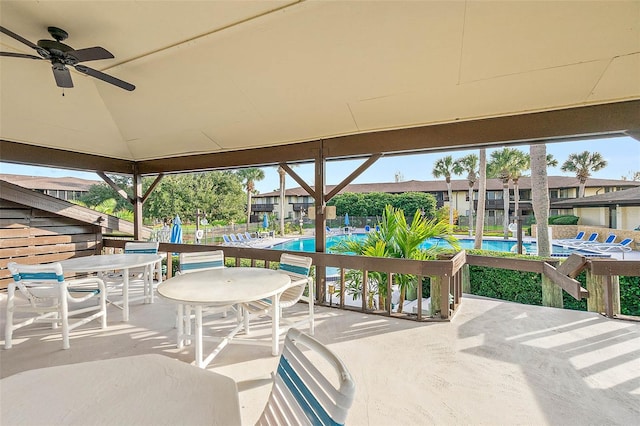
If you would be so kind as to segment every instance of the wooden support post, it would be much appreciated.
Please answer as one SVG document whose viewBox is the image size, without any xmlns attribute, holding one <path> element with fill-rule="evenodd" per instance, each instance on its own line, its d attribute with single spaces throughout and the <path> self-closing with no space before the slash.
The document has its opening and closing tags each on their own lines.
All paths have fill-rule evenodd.
<svg viewBox="0 0 640 426">
<path fill-rule="evenodd" d="M 587 289 L 590 295 L 587 299 L 587 310 L 591 312 L 606 313 L 606 315 L 612 317 L 620 313 L 620 303 L 619 280 L 619 276 L 608 276 L 592 274 L 590 270 L 586 270 Z"/>
<path fill-rule="evenodd" d="M 171 252 L 167 252 L 166 261 L 167 268 L 166 277 L 168 279 L 172 277 L 172 254 Z"/>
<path fill-rule="evenodd" d="M 562 288 L 557 285 L 546 276 L 542 273 L 542 305 L 549 307 L 563 308 L 563 301 Z"/>
<path fill-rule="evenodd" d="M 470 294 L 471 292 L 470 275 L 470 265 L 466 264 L 462 267 L 461 271 L 462 277 L 462 292 L 465 293 Z"/>
<path fill-rule="evenodd" d="M 431 317 L 432 316 L 441 311 L 441 298 L 440 298 L 442 282 L 443 281 L 441 276 L 430 276 L 430 301 L 431 301 L 429 313 Z"/>
<path fill-rule="evenodd" d="M 344 308 L 345 302 L 345 294 L 346 290 L 345 279 L 345 272 L 344 268 L 340 268 L 340 308 Z"/>
<path fill-rule="evenodd" d="M 441 277 L 440 292 L 440 317 L 443 319 L 449 319 L 449 310 L 450 306 L 449 299 L 452 277 L 448 276 L 443 276 L 445 277 Z M 434 298 L 432 296 L 432 303 Z M 437 299 L 437 293 L 436 296 Z"/>
</svg>

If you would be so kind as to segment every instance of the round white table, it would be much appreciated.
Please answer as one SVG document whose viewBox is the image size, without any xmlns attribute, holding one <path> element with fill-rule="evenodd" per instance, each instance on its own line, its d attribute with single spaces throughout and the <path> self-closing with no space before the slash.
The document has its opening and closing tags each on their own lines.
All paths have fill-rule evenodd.
<svg viewBox="0 0 640 426">
<path fill-rule="evenodd" d="M 202 325 L 202 308 L 208 306 L 216 307 L 231 306 L 266 298 L 270 298 L 273 304 L 272 327 L 272 355 L 278 355 L 279 331 L 279 303 L 280 295 L 290 284 L 290 277 L 282 272 L 263 268 L 232 267 L 195 272 L 176 276 L 160 284 L 157 289 L 158 293 L 163 297 L 182 305 L 193 305 L 195 312 L 195 349 L 196 365 L 204 369 L 213 359 L 233 338 L 240 330 L 246 326 L 246 322 L 239 319 L 238 325 L 216 348 L 207 358 L 203 360 Z M 178 339 L 182 338 L 182 321 L 178 321 Z"/>
<path fill-rule="evenodd" d="M 233 379 L 213 372 L 200 369 L 174 359 L 156 354 L 143 355 L 71 364 L 25 371 L 0 380 L 0 416 L 3 424 L 46 425 L 60 424 L 71 425 L 86 425 L 90 424 L 115 425 L 241 425 L 237 386 Z"/>
<path fill-rule="evenodd" d="M 81 257 L 69 259 L 59 262 L 62 266 L 64 272 L 79 272 L 96 273 L 114 270 L 121 270 L 123 275 L 123 321 L 129 321 L 129 270 L 133 268 L 148 267 L 161 261 L 162 257 L 156 254 L 112 254 L 108 255 L 98 255 Z M 153 304 L 153 280 L 149 272 L 145 277 L 143 298 Z"/>
</svg>

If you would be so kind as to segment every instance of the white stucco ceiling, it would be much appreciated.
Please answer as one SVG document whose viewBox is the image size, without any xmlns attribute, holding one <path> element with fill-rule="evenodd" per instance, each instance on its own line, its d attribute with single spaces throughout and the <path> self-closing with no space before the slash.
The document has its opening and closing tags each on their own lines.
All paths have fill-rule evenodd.
<svg viewBox="0 0 640 426">
<path fill-rule="evenodd" d="M 130 160 L 145 160 L 188 154 L 217 152 L 311 140 L 340 135 L 613 102 L 640 98 L 640 1 L 499 2 L 429 1 L 304 1 L 0 1 L 0 24 L 33 42 L 49 37 L 47 26 L 63 27 L 71 36 L 64 42 L 77 49 L 100 45 L 114 54 L 115 58 L 86 64 L 138 86 L 131 93 L 71 70 L 75 87 L 63 91 L 55 85 L 49 62 L 0 57 L 0 139 Z M 3 34 L 0 38 L 0 50 L 36 54 L 32 49 Z"/>
</svg>

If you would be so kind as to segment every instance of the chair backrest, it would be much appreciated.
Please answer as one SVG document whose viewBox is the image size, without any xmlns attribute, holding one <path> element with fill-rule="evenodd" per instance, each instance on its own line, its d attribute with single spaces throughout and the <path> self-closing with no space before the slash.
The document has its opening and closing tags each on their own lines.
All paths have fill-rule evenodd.
<svg viewBox="0 0 640 426">
<path fill-rule="evenodd" d="M 585 234 L 585 232 L 583 231 L 579 231 L 576 236 L 575 239 L 578 240 L 582 240 L 584 238 Z"/>
<path fill-rule="evenodd" d="M 247 243 L 248 241 L 248 239 L 241 233 L 237 233 L 237 238 L 239 242 L 243 243 Z"/>
<path fill-rule="evenodd" d="M 232 242 L 229 237 L 228 235 L 224 234 L 222 236 L 224 242 L 229 244 L 233 243 Z"/>
<path fill-rule="evenodd" d="M 369 225 L 366 225 L 364 229 L 365 229 L 366 232 L 370 232 L 371 229 Z"/>
<path fill-rule="evenodd" d="M 598 234 L 597 232 L 593 232 L 589 237 L 587 241 L 590 242 L 596 241 L 598 236 Z"/>
<path fill-rule="evenodd" d="M 232 243 L 237 243 L 241 242 L 237 239 L 236 235 L 232 234 L 229 234 L 229 236 L 231 240 Z"/>
<path fill-rule="evenodd" d="M 180 253 L 180 273 L 184 274 L 187 273 L 205 270 L 224 268 L 224 253 L 221 249 L 216 251 L 197 252 L 189 253 Z"/>
<path fill-rule="evenodd" d="M 283 271 L 291 278 L 291 287 L 284 291 L 280 298 L 281 303 L 286 305 L 295 303 L 301 299 L 307 284 L 311 282 L 309 275 L 311 271 L 312 258 L 303 256 L 294 255 L 283 253 L 281 256 L 280 261 L 279 270 Z"/>
<path fill-rule="evenodd" d="M 125 244 L 124 253 L 129 254 L 158 254 L 159 242 L 127 242 Z"/>
<path fill-rule="evenodd" d="M 254 240 L 254 237 L 251 236 L 249 232 L 245 232 L 244 235 L 245 235 L 245 239 L 249 241 Z"/>
<path fill-rule="evenodd" d="M 33 301 L 32 297 L 39 298 L 55 298 L 61 295 L 64 288 L 63 284 L 65 281 L 61 264 L 57 263 L 38 265 L 25 265 L 9 262 L 7 266 L 18 288 L 24 296 Z"/>
<path fill-rule="evenodd" d="M 622 246 L 626 246 L 630 245 L 630 243 L 634 240 L 631 238 L 627 238 L 623 240 L 619 243 Z"/>
<path fill-rule="evenodd" d="M 617 237 L 615 234 L 610 234 L 604 242 L 605 243 L 610 244 L 608 243 L 613 243 Z"/>
<path fill-rule="evenodd" d="M 300 424 L 327 425 L 344 425 L 355 395 L 355 384 L 345 365 L 336 355 L 320 342 L 296 329 L 292 329 L 286 334 L 283 352 L 280 358 L 271 392 L 263 413 L 256 424 L 263 425 Z M 313 363 L 300 348 L 306 347 L 326 361 L 326 365 L 320 366 L 315 359 Z M 321 372 L 318 367 L 336 374 L 337 379 Z M 337 387 L 331 383 L 338 383 Z"/>
</svg>

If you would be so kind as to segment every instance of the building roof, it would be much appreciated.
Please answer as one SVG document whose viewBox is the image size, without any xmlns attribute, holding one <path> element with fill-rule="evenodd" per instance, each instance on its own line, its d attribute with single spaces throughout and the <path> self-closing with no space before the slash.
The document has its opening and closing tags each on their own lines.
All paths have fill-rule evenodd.
<svg viewBox="0 0 640 426">
<path fill-rule="evenodd" d="M 409 180 L 411 181 L 379 183 L 351 184 L 346 186 L 340 193 L 350 192 L 355 193 L 365 193 L 378 192 L 393 193 L 416 192 L 443 192 L 448 190 L 445 180 L 431 180 L 427 181 Z M 587 179 L 587 187 L 591 188 L 598 187 L 628 187 L 640 186 L 640 182 L 609 179 L 594 179 Z M 574 177 L 554 176 L 548 176 L 549 189 L 574 188 L 579 186 L 578 179 Z M 457 179 L 451 181 L 452 190 L 456 192 L 468 191 L 468 180 Z M 501 179 L 487 179 L 487 191 L 494 191 L 502 190 L 503 186 Z M 307 196 L 307 192 L 301 186 L 285 190 L 286 196 Z M 522 176 L 519 180 L 519 187 L 521 189 L 531 189 L 531 178 Z M 267 197 L 279 197 L 279 190 L 253 196 L 254 198 Z M 331 191 L 336 185 L 326 185 L 326 192 Z M 474 190 L 478 189 L 479 184 L 475 183 Z M 510 189 L 514 184 L 510 183 Z"/>
<path fill-rule="evenodd" d="M 600 194 L 576 199 L 559 201 L 552 204 L 552 207 L 558 208 L 567 207 L 604 207 L 617 205 L 636 206 L 640 206 L 640 185 L 634 188 Z"/>
<path fill-rule="evenodd" d="M 50 177 L 34 176 L 11 174 L 0 174 L 0 179 L 28 189 L 45 190 L 87 191 L 93 185 L 105 183 L 101 180 L 90 180 L 72 177 Z"/>
</svg>

